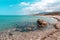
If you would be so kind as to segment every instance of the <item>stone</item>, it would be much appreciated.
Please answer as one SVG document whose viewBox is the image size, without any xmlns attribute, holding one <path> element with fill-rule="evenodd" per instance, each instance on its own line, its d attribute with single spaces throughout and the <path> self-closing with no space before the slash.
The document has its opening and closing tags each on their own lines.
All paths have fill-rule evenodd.
<svg viewBox="0 0 60 40">
<path fill-rule="evenodd" d="M 55 27 L 58 29 L 60 29 L 60 22 L 58 22 Z"/>
<path fill-rule="evenodd" d="M 38 18 L 37 23 L 38 28 L 45 27 L 46 27 L 48 23 L 44 20 L 39 19 Z"/>
<path fill-rule="evenodd" d="M 55 39 L 48 37 L 44 40 L 55 40 Z"/>
<path fill-rule="evenodd" d="M 9 36 L 12 36 L 14 34 L 10 33 L 9 32 Z"/>
<path fill-rule="evenodd" d="M 29 31 L 32 31 L 32 28 L 31 27 L 27 27 L 28 32 Z"/>
</svg>

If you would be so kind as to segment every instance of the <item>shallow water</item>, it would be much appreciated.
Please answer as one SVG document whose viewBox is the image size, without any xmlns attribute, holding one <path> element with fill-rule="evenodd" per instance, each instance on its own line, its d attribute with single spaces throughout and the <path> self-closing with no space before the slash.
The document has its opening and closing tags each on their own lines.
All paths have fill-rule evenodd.
<svg viewBox="0 0 60 40">
<path fill-rule="evenodd" d="M 6 30 L 12 28 L 16 26 L 16 24 L 20 25 L 20 27 L 23 27 L 28 26 L 32 24 L 36 25 L 36 23 L 37 19 L 41 19 L 45 20 L 50 23 L 52 24 L 56 22 L 56 19 L 50 18 L 52 17 L 48 18 L 50 17 L 40 16 L 0 16 L 0 31 Z M 49 26 L 50 26 L 50 25 L 49 24 Z"/>
</svg>

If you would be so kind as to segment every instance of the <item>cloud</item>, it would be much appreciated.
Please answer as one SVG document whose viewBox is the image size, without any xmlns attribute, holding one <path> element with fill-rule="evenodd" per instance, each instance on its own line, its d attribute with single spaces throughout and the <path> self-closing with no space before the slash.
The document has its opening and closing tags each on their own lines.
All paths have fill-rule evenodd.
<svg viewBox="0 0 60 40">
<path fill-rule="evenodd" d="M 26 2 L 23 2 L 20 4 L 28 7 L 22 8 L 22 12 L 20 13 L 27 14 L 34 14 L 44 12 L 49 12 L 60 11 L 60 0 L 40 0 L 42 1 L 35 2 L 31 4 L 30 4 Z"/>
<path fill-rule="evenodd" d="M 18 5 L 21 6 L 27 6 L 31 3 L 23 2 L 22 2 Z"/>
</svg>

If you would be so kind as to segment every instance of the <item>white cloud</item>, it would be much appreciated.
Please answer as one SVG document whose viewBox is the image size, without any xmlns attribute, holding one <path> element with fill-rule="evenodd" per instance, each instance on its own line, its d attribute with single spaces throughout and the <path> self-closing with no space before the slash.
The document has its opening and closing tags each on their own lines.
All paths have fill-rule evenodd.
<svg viewBox="0 0 60 40">
<path fill-rule="evenodd" d="M 44 12 L 53 12 L 55 10 L 47 10 Z"/>
<path fill-rule="evenodd" d="M 43 3 L 53 3 L 57 1 L 58 0 L 42 0 Z"/>
<path fill-rule="evenodd" d="M 27 14 L 33 14 L 43 12 L 51 12 L 56 11 L 60 11 L 60 0 L 41 0 L 43 1 L 35 2 L 31 4 L 24 2 L 20 3 L 25 6 L 25 5 L 29 7 L 27 7 L 22 9 L 22 13 Z"/>
<path fill-rule="evenodd" d="M 21 6 L 27 6 L 31 3 L 23 2 L 22 2 L 18 5 Z"/>
</svg>

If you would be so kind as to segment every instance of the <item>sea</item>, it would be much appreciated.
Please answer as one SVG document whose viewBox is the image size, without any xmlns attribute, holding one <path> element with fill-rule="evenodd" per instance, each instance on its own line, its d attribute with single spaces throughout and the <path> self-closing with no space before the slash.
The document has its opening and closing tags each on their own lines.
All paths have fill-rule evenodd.
<svg viewBox="0 0 60 40">
<path fill-rule="evenodd" d="M 50 23 L 51 23 L 51 24 L 56 22 L 56 19 L 51 18 L 51 17 L 39 16 L 32 16 L 28 15 L 30 16 L 24 15 L 0 15 L 0 31 L 3 31 L 8 29 L 13 28 L 17 25 L 16 24 L 20 26 L 20 27 L 24 26 L 22 27 L 28 26 L 32 24 L 36 25 L 38 23 L 36 22 L 38 19 L 42 19 L 45 20 Z"/>
</svg>

